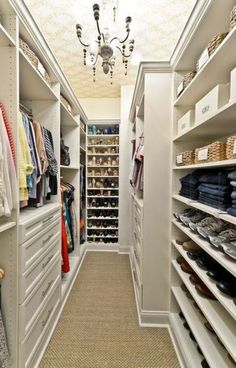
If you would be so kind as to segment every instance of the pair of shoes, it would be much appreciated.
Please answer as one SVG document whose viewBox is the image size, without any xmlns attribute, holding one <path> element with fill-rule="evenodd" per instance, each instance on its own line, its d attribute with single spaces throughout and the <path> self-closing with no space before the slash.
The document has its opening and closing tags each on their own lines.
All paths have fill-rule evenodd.
<svg viewBox="0 0 236 368">
<path fill-rule="evenodd" d="M 222 243 L 221 245 L 221 249 L 226 255 L 234 260 L 236 260 L 236 242 L 232 242 L 228 243 Z"/>
<path fill-rule="evenodd" d="M 218 249 L 222 249 L 221 248 L 222 243 L 228 243 L 234 240 L 236 240 L 236 227 L 230 224 L 227 228 L 222 231 L 217 235 L 216 236 L 212 235 L 209 235 L 208 239 L 213 246 Z"/>
</svg>

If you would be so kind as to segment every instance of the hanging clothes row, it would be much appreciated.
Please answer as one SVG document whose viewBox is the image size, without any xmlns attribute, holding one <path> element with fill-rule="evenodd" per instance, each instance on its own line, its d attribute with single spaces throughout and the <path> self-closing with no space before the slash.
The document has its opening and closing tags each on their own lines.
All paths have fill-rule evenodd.
<svg viewBox="0 0 236 368">
<path fill-rule="evenodd" d="M 54 151 L 53 137 L 50 131 L 28 116 L 25 112 L 21 111 L 19 115 L 19 135 L 20 139 L 19 150 L 20 161 L 19 166 L 19 179 L 20 201 L 20 207 L 32 206 L 39 207 L 42 207 L 46 200 L 50 200 L 51 195 L 57 195 L 57 180 L 58 166 Z"/>
<path fill-rule="evenodd" d="M 6 368 L 8 367 L 9 353 L 7 343 L 6 333 L 1 310 L 1 280 L 0 282 L 0 367 L 2 368 Z M 0 280 L 4 278 L 5 274 L 3 269 L 1 267 L 0 269 Z"/>
<path fill-rule="evenodd" d="M 17 208 L 18 195 L 17 190 L 18 186 L 17 181 L 15 166 L 15 150 L 13 136 L 10 124 L 8 120 L 4 105 L 0 102 L 0 216 L 11 216 L 12 210 Z"/>
<path fill-rule="evenodd" d="M 130 179 L 130 184 L 137 189 L 143 191 L 144 177 L 143 167 L 144 165 L 144 139 L 143 135 L 140 136 L 138 144 L 136 149 L 136 141 L 132 142 L 133 144 L 133 155 L 132 162 L 129 179 Z"/>
<path fill-rule="evenodd" d="M 75 244 L 78 237 L 78 228 L 76 214 L 74 206 L 74 193 L 75 189 L 72 184 L 61 181 L 61 190 L 62 212 L 62 270 L 64 273 L 69 272 L 70 268 L 69 263 L 69 258 L 68 254 L 74 250 Z"/>
</svg>

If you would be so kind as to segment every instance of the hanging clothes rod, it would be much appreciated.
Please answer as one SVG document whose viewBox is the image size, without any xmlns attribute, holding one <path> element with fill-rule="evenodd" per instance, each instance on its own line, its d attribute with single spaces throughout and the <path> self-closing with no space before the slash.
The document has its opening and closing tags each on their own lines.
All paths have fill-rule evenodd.
<svg viewBox="0 0 236 368">
<path fill-rule="evenodd" d="M 27 114 L 31 116 L 32 116 L 32 110 L 27 107 L 21 103 L 19 104 L 20 110 L 21 110 Z"/>
<path fill-rule="evenodd" d="M 5 276 L 5 272 L 1 267 L 0 269 L 0 279 L 3 279 Z"/>
</svg>

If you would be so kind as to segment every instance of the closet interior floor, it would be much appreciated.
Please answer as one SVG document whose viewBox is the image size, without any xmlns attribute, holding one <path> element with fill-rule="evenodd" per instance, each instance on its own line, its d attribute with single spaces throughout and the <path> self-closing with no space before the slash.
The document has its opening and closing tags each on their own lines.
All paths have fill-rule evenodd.
<svg viewBox="0 0 236 368">
<path fill-rule="evenodd" d="M 40 364 L 40 368 L 102 368 L 106 367 L 113 368 L 179 368 L 177 357 L 167 328 L 139 328 L 128 255 L 121 255 L 111 252 L 87 252 L 80 271 L 63 311 L 47 350 Z"/>
</svg>

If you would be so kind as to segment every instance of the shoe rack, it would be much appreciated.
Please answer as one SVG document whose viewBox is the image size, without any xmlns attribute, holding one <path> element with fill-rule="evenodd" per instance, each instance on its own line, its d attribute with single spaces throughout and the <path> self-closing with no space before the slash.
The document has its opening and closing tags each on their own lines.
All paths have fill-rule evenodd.
<svg viewBox="0 0 236 368">
<path fill-rule="evenodd" d="M 87 192 L 87 204 L 86 202 L 87 214 L 86 229 L 87 243 L 91 245 L 109 245 L 118 243 L 119 217 L 119 121 L 94 121 L 87 124 L 87 160 L 86 164 L 87 172 L 87 184 L 86 188 Z"/>
<path fill-rule="evenodd" d="M 170 325 L 178 347 L 184 366 L 194 368 L 201 367 L 220 368 L 228 368 L 235 367 L 236 357 L 236 309 L 235 298 L 218 289 L 218 283 L 228 275 L 235 278 L 236 274 L 236 261 L 209 243 L 209 239 L 205 239 L 173 215 L 181 213 L 188 208 L 193 208 L 201 211 L 205 214 L 225 221 L 229 224 L 236 224 L 236 218 L 212 207 L 184 197 L 179 194 L 181 178 L 197 169 L 202 169 L 206 172 L 210 169 L 236 167 L 236 159 L 177 166 L 176 161 L 177 155 L 182 152 L 204 146 L 214 141 L 224 139 L 235 134 L 235 115 L 231 117 L 231 109 L 236 110 L 236 99 L 231 99 L 228 103 L 202 122 L 195 121 L 193 125 L 181 132 L 177 132 L 178 121 L 188 110 L 193 110 L 196 103 L 218 84 L 230 82 L 230 72 L 236 65 L 232 44 L 236 45 L 236 26 L 231 30 L 222 43 L 210 57 L 183 92 L 178 97 L 177 88 L 186 73 L 195 69 L 199 57 L 210 39 L 217 34 L 229 31 L 229 15 L 236 2 L 231 0 L 226 3 L 215 1 L 208 1 L 203 4 L 197 4 L 195 9 L 198 13 L 198 22 L 189 24 L 172 58 L 173 66 L 173 77 L 174 87 L 172 151 L 173 156 L 172 171 L 172 231 L 171 254 L 171 290 Z M 192 257 L 195 253 L 191 254 L 183 245 L 186 240 L 194 242 L 200 252 L 213 264 L 222 269 L 221 280 L 215 280 L 208 275 L 210 268 Z"/>
</svg>

